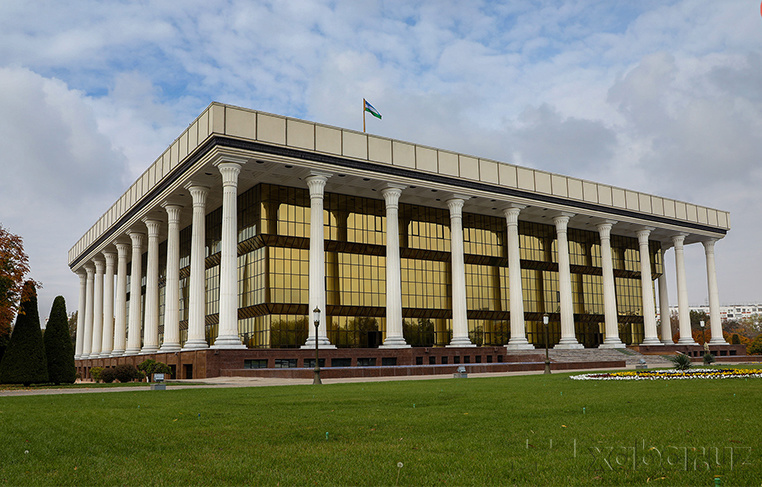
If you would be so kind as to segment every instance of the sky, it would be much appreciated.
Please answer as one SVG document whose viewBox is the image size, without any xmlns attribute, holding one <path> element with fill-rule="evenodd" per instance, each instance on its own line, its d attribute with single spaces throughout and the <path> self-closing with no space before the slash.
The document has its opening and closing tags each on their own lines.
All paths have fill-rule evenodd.
<svg viewBox="0 0 762 487">
<path fill-rule="evenodd" d="M 54 1 L 2 0 L 0 12 L 0 225 L 23 237 L 33 277 L 44 284 L 38 295 L 41 319 L 47 317 L 55 295 L 64 295 L 70 312 L 77 307 L 79 280 L 68 268 L 68 250 L 210 102 L 215 101 L 352 129 L 362 130 L 362 98 L 366 98 L 384 115 L 381 121 L 368 116 L 368 132 L 590 180 L 729 211 L 732 229 L 715 247 L 721 304 L 762 302 L 762 227 L 758 213 L 762 207 L 762 21 L 759 0 L 596 0 L 416 1 L 412 0 L 286 1 Z M 701 244 L 685 246 L 689 300 L 692 305 L 708 303 L 705 257 Z M 667 251 L 666 264 L 671 305 L 676 303 L 674 251 Z"/>
</svg>

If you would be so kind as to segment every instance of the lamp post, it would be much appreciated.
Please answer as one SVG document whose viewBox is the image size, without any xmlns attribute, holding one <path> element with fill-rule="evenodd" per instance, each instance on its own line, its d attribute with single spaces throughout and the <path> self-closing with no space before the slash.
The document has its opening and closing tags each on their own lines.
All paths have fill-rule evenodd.
<svg viewBox="0 0 762 487">
<path fill-rule="evenodd" d="M 700 320 L 700 326 L 702 330 L 702 337 L 704 352 L 708 354 L 708 345 L 706 341 L 705 332 L 705 324 L 704 320 Z"/>
<path fill-rule="evenodd" d="M 313 385 L 318 384 L 322 384 L 320 376 L 319 355 L 319 348 L 318 344 L 320 319 L 320 310 L 317 306 L 313 311 L 313 318 L 315 329 L 315 359 L 314 376 Z"/>
<path fill-rule="evenodd" d="M 548 342 L 549 338 L 548 333 L 549 318 L 548 314 L 543 314 L 542 320 L 544 325 L 545 333 L 545 356 L 546 354 L 545 361 L 545 367 L 544 374 L 551 374 L 548 347 Z"/>
</svg>

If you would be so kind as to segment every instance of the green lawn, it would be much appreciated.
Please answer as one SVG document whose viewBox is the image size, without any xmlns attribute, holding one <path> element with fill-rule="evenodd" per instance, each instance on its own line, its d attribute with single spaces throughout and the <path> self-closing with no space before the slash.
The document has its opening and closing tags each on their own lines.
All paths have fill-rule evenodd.
<svg viewBox="0 0 762 487">
<path fill-rule="evenodd" d="M 762 402 L 761 379 L 584 382 L 568 380 L 568 373 L 517 377 L 453 379 L 302 386 L 178 390 L 144 391 L 0 398 L 0 485 L 581 485 L 713 485 L 714 475 L 722 476 L 722 485 L 760 485 L 762 458 L 757 448 L 761 434 L 759 407 Z"/>
</svg>

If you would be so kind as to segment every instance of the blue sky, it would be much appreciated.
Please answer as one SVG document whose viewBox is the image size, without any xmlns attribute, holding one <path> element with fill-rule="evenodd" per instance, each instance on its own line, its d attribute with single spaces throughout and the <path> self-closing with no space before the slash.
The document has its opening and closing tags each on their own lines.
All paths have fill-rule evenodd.
<svg viewBox="0 0 762 487">
<path fill-rule="evenodd" d="M 0 195 L 0 223 L 24 237 L 34 277 L 45 284 L 40 294 L 41 315 L 46 316 L 55 295 L 65 295 L 70 310 L 77 306 L 78 279 L 67 268 L 67 250 L 212 100 L 349 128 L 362 129 L 361 101 L 364 96 L 384 115 L 383 121 L 368 119 L 369 132 L 557 172 L 731 211 L 732 231 L 716 246 L 721 302 L 762 302 L 759 210 L 762 206 L 762 21 L 759 2 L 750 0 L 528 1 L 332 1 L 36 2 L 6 0 L 0 4 L 0 165 L 3 177 Z M 701 245 L 686 247 L 690 302 L 698 305 L 706 301 L 706 272 Z M 667 255 L 671 302 L 676 303 L 673 252 Z"/>
</svg>

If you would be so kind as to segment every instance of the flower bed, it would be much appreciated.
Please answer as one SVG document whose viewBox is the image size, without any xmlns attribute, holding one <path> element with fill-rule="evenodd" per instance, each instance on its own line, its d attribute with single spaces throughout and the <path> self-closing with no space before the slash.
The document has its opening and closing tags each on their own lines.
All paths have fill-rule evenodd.
<svg viewBox="0 0 762 487">
<path fill-rule="evenodd" d="M 670 369 L 666 370 L 649 370 L 627 371 L 604 373 L 591 373 L 572 376 L 570 378 L 576 380 L 664 380 L 687 379 L 717 379 L 740 378 L 762 378 L 762 369 L 701 369 L 681 370 Z"/>
</svg>

